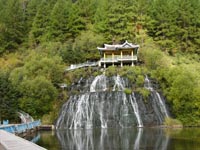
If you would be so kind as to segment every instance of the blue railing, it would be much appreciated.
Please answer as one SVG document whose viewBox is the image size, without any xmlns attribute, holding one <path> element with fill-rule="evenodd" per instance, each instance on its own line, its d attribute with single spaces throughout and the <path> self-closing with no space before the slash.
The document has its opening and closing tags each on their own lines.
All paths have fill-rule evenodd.
<svg viewBox="0 0 200 150">
<path fill-rule="evenodd" d="M 11 133 L 15 133 L 16 129 L 14 125 L 9 125 L 5 126 L 0 126 L 0 130 L 4 130 Z"/>
<path fill-rule="evenodd" d="M 34 129 L 35 128 L 41 125 L 41 121 L 40 120 L 36 120 L 38 121 L 35 121 L 27 123 L 20 124 L 6 125 L 0 126 L 0 130 L 4 130 L 11 133 L 15 133 L 19 134 L 27 131 L 28 130 Z"/>
</svg>

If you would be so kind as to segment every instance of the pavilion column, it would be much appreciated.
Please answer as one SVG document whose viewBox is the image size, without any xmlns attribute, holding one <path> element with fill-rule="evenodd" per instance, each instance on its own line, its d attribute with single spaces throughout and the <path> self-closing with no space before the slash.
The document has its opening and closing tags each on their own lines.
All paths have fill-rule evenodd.
<svg viewBox="0 0 200 150">
<path fill-rule="evenodd" d="M 131 66 L 134 66 L 133 57 L 133 49 L 131 52 L 132 64 Z"/>
<path fill-rule="evenodd" d="M 123 67 L 123 61 L 122 63 L 123 56 L 123 52 L 121 50 L 121 67 Z"/>
<path fill-rule="evenodd" d="M 114 67 L 114 53 L 112 51 L 112 64 Z"/>
<path fill-rule="evenodd" d="M 106 68 L 106 66 L 105 62 L 106 56 L 105 51 L 104 54 L 104 68 Z"/>
</svg>

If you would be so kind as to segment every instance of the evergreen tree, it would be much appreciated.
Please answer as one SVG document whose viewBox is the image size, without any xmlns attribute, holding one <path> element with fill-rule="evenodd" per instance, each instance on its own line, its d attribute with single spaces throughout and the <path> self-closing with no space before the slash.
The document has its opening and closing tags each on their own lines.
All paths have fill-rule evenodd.
<svg viewBox="0 0 200 150">
<path fill-rule="evenodd" d="M 196 46 L 194 44 L 195 39 L 200 37 L 199 35 L 200 35 L 197 29 L 197 26 L 199 29 L 200 25 L 200 24 L 198 24 L 200 18 L 198 14 L 197 16 L 197 13 L 200 13 L 199 9 L 200 3 L 200 1 L 192 0 L 188 0 L 180 1 L 180 0 L 176 2 L 178 7 L 177 11 L 178 15 L 177 22 L 177 26 L 179 27 L 177 33 L 178 31 L 178 36 L 176 40 L 179 41 L 180 48 L 182 51 L 186 51 L 188 52 L 192 51 L 196 51 L 196 48 L 199 49 L 198 46 L 200 45 Z"/>
<path fill-rule="evenodd" d="M 152 19 L 149 23 L 148 30 L 149 30 L 148 32 L 150 36 L 153 36 L 154 40 L 158 42 L 163 50 L 169 49 L 173 48 L 173 41 L 171 41 L 171 40 L 174 35 L 174 30 L 177 28 L 175 24 L 177 16 L 175 10 L 176 12 L 176 8 L 174 4 L 175 3 L 171 3 L 171 0 L 161 1 L 163 0 L 155 0 L 150 10 L 150 15 L 152 18 Z"/>
<path fill-rule="evenodd" d="M 200 14 L 199 16 L 200 12 L 200 1 L 198 0 L 191 0 L 191 5 L 193 9 L 192 17 L 191 21 L 192 23 L 192 27 L 190 27 L 190 31 L 189 35 L 190 35 L 189 39 L 193 39 L 192 40 L 194 46 L 192 47 L 194 47 L 192 52 L 194 52 L 198 54 L 200 54 Z"/>
<path fill-rule="evenodd" d="M 107 27 L 108 29 L 108 20 L 109 20 L 108 16 L 108 12 L 109 8 L 108 1 L 106 0 L 102 0 L 98 5 L 97 9 L 94 16 L 94 28 L 95 32 L 99 33 L 103 33 L 105 38 L 106 37 L 108 36 Z"/>
<path fill-rule="evenodd" d="M 24 40 L 24 34 L 25 22 L 24 21 L 22 7 L 19 1 L 20 0 L 9 0 L 8 2 L 7 0 L 4 4 L 0 4 L 2 5 L 6 8 L 0 11 L 4 15 L 1 15 L 0 24 L 1 35 L 0 36 L 0 46 L 1 44 L 0 53 L 1 53 L 7 50 L 10 52 L 13 51 L 15 51 L 18 47 Z"/>
<path fill-rule="evenodd" d="M 5 120 L 10 120 L 10 122 L 15 121 L 17 118 L 16 112 L 18 111 L 18 100 L 17 100 L 19 96 L 17 92 L 11 84 L 9 80 L 8 81 L 9 75 L 7 72 L 0 71 L 0 121 Z"/>
<path fill-rule="evenodd" d="M 68 17 L 69 19 L 69 11 L 72 6 L 73 5 L 69 2 L 66 2 L 66 0 L 58 0 L 53 9 L 51 15 L 50 24 L 49 35 L 51 40 L 65 42 L 69 37 L 70 39 L 71 34 L 69 32 Z"/>
<path fill-rule="evenodd" d="M 72 6 L 69 13 L 69 18 L 68 23 L 69 33 L 71 34 L 71 38 L 74 39 L 80 34 L 80 32 L 85 30 L 86 28 L 86 23 L 83 17 L 81 17 L 80 12 L 80 8 L 79 10 L 76 4 L 72 5 Z"/>
<path fill-rule="evenodd" d="M 51 11 L 56 1 L 50 0 L 42 0 L 40 4 L 36 15 L 33 22 L 31 32 L 30 30 L 29 41 L 31 46 L 36 46 L 40 44 L 42 42 L 47 41 L 47 37 L 46 37 L 48 29 L 49 29 L 50 21 L 50 17 Z"/>
<path fill-rule="evenodd" d="M 182 1 L 170 0 L 163 1 L 161 0 L 155 0 L 152 5 L 150 9 L 150 15 L 151 19 L 148 23 L 148 34 L 154 38 L 154 40 L 158 42 L 163 50 L 165 50 L 171 54 L 177 53 L 177 49 L 182 52 L 194 52 L 194 51 L 198 52 L 199 50 L 199 39 L 198 41 L 199 35 L 199 15 L 197 15 L 199 12 L 198 6 L 200 6 L 200 2 L 196 0 L 191 0 L 193 1 L 187 0 Z"/>
<path fill-rule="evenodd" d="M 135 37 L 133 41 L 135 43 L 137 43 L 142 47 L 145 42 L 145 40 L 147 36 L 146 31 L 147 33 L 147 24 L 149 20 L 148 12 L 150 5 L 150 4 L 149 0 L 134 0 L 133 3 L 133 29 Z"/>
<path fill-rule="evenodd" d="M 133 12 L 133 1 L 129 0 L 125 0 L 121 1 L 116 1 L 114 6 L 112 0 L 109 7 L 108 18 L 108 39 L 109 41 L 118 42 L 123 42 L 126 40 L 132 41 L 134 36 L 134 31 Z"/>
<path fill-rule="evenodd" d="M 80 12 L 80 16 L 84 18 L 88 24 L 91 22 L 96 10 L 97 4 L 98 4 L 97 0 L 80 0 L 76 2 L 76 6 L 77 6 Z M 102 3 L 101 1 L 100 3 Z"/>
<path fill-rule="evenodd" d="M 32 27 L 33 21 L 36 15 L 38 10 L 38 6 L 40 6 L 41 0 L 29 0 L 27 5 L 26 14 L 26 20 L 27 28 L 27 32 L 31 32 L 30 31 Z"/>
</svg>

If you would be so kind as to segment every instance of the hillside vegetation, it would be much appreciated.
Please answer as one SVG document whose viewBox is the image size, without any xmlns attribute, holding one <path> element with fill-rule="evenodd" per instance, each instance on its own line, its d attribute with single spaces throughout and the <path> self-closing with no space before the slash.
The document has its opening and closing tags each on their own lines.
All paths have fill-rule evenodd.
<svg viewBox="0 0 200 150">
<path fill-rule="evenodd" d="M 140 45 L 139 60 L 138 67 L 150 76 L 158 81 L 170 107 L 174 118 L 181 120 L 186 125 L 200 125 L 200 14 L 200 0 L 194 0 L 123 0 L 121 1 L 115 0 L 16 0 L 0 0 L 0 107 L 0 120 L 7 119 L 13 121 L 17 120 L 15 111 L 23 110 L 29 113 L 36 118 L 43 118 L 43 121 L 53 122 L 58 114 L 60 107 L 70 94 L 60 88 L 60 83 L 65 83 L 69 86 L 74 81 L 78 80 L 81 76 L 86 77 L 90 75 L 96 75 L 100 73 L 99 71 L 94 72 L 89 68 L 87 72 L 80 69 L 72 72 L 64 73 L 65 67 L 71 64 L 98 60 L 100 56 L 96 47 L 101 46 L 105 43 L 122 43 L 126 40 Z M 129 67 L 119 71 L 121 75 L 125 75 L 131 80 L 133 77 L 129 74 L 133 68 Z M 143 77 L 141 75 L 137 79 L 137 85 L 141 86 Z M 108 68 L 106 74 L 112 74 L 116 68 Z"/>
</svg>

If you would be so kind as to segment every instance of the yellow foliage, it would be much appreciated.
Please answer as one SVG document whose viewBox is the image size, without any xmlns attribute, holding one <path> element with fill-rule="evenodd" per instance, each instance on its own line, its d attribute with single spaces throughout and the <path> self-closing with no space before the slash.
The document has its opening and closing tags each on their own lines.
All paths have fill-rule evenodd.
<svg viewBox="0 0 200 150">
<path fill-rule="evenodd" d="M 5 55 L 2 57 L 0 57 L 0 69 L 3 70 L 7 70 L 12 69 L 23 62 L 21 61 L 20 56 L 20 55 L 16 53 L 11 53 L 6 55 Z"/>
</svg>

